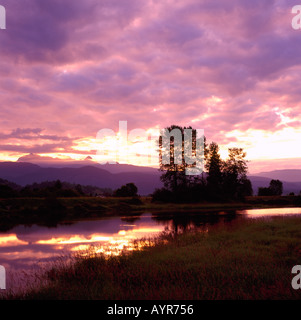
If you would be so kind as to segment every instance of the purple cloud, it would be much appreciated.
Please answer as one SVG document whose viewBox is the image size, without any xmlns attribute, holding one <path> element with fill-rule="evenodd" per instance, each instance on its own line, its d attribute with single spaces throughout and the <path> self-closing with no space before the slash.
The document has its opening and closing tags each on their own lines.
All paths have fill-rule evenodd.
<svg viewBox="0 0 301 320">
<path fill-rule="evenodd" d="M 171 124 L 192 125 L 204 129 L 209 140 L 217 138 L 221 144 L 233 142 L 235 137 L 226 137 L 225 133 L 235 130 L 245 131 L 252 129 L 275 133 L 287 126 L 297 130 L 300 125 L 300 91 L 298 87 L 300 80 L 301 48 L 300 33 L 291 28 L 291 9 L 296 1 L 260 0 L 249 1 L 231 0 L 146 1 L 132 0 L 127 1 L 69 0 L 62 1 L 56 0 L 2 0 L 7 9 L 7 30 L 0 32 L 1 49 L 0 58 L 0 124 L 3 131 L 1 139 L 15 138 L 32 140 L 33 152 L 44 150 L 55 152 L 57 144 L 42 148 L 41 141 L 54 141 L 69 149 L 77 138 L 95 137 L 100 128 L 110 128 L 117 130 L 119 120 L 127 120 L 131 128 L 165 127 Z M 25 146 L 24 153 L 30 151 L 30 146 Z M 284 124 L 282 112 L 288 120 Z M 22 153 L 22 147 L 16 147 L 17 151 Z M 216 103 L 211 97 L 217 97 Z"/>
</svg>

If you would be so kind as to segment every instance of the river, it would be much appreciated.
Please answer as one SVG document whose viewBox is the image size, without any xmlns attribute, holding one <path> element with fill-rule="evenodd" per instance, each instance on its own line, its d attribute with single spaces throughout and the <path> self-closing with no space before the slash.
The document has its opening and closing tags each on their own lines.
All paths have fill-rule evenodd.
<svg viewBox="0 0 301 320">
<path fill-rule="evenodd" d="M 102 252 L 106 254 L 118 254 L 123 250 L 132 250 L 136 248 L 132 240 L 144 238 L 148 239 L 159 234 L 164 231 L 169 232 L 182 232 L 189 229 L 197 229 L 204 233 L 212 226 L 229 223 L 238 219 L 248 219 L 277 216 L 301 215 L 301 208 L 274 208 L 272 209 L 257 209 L 238 211 L 219 212 L 212 214 L 163 214 L 157 215 L 150 213 L 146 213 L 136 216 L 114 217 L 60 224 L 52 228 L 36 225 L 29 226 L 19 225 L 5 232 L 0 232 L 0 265 L 4 266 L 6 271 L 6 288 L 13 291 L 18 288 L 27 286 L 39 272 L 56 261 L 61 261 L 77 253 L 86 254 L 92 247 L 95 252 Z"/>
</svg>

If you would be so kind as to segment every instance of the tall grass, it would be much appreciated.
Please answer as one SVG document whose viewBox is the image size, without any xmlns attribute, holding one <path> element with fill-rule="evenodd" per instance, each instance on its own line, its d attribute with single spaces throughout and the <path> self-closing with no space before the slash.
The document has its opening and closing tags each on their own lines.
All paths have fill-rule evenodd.
<svg viewBox="0 0 301 320">
<path fill-rule="evenodd" d="M 108 257 L 91 253 L 87 255 L 74 258 L 74 262 L 69 265 L 54 266 L 47 274 L 47 284 L 31 290 L 21 295 L 9 297 L 15 299 L 128 299 L 207 299 L 301 299 L 301 290 L 297 291 L 291 288 L 292 277 L 291 270 L 294 265 L 301 264 L 301 218 L 292 217 L 266 220 L 242 221 L 216 228 L 212 228 L 207 232 L 192 232 L 179 235 L 173 234 L 163 234 L 141 250 Z"/>
</svg>

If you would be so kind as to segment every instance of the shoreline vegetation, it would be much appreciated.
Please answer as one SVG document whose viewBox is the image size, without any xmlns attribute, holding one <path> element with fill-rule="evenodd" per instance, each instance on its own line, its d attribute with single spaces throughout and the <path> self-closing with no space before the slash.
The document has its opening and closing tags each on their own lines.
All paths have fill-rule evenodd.
<svg viewBox="0 0 301 320">
<path fill-rule="evenodd" d="M 190 232 L 181 234 L 169 233 L 163 233 L 152 241 L 141 250 L 133 251 L 116 256 L 105 256 L 92 251 L 86 256 L 76 256 L 71 264 L 65 264 L 55 265 L 44 274 L 44 282 L 22 293 L 8 295 L 3 299 L 34 300 L 67 300 L 71 299 L 96 300 L 200 300 L 233 299 L 237 300 L 300 299 L 300 291 L 293 289 L 291 284 L 293 276 L 291 272 L 293 266 L 301 263 L 301 217 L 278 218 L 269 219 L 259 219 L 239 221 L 226 225 L 213 227 L 206 232 Z"/>
<path fill-rule="evenodd" d="M 6 231 L 20 224 L 37 224 L 49 226 L 55 226 L 62 222 L 70 222 L 78 220 L 117 216 L 138 215 L 148 212 L 159 214 L 195 213 L 200 214 L 216 214 L 220 212 L 240 210 L 281 207 L 301 207 L 301 196 L 251 196 L 246 198 L 241 202 L 221 202 L 177 203 L 153 202 L 151 197 L 87 197 L 65 198 L 50 197 L 42 198 L 18 198 L 0 199 L 0 231 Z"/>
</svg>

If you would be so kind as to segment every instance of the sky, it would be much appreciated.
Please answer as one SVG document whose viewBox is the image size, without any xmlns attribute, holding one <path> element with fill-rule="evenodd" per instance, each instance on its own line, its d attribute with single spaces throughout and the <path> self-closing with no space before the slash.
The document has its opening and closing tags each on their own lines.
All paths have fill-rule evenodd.
<svg viewBox="0 0 301 320">
<path fill-rule="evenodd" d="M 14 161 L 23 156 L 56 158 L 81 160 L 90 157 L 96 161 L 100 144 L 96 134 L 105 127 L 118 133 L 120 121 L 126 121 L 128 131 L 140 129 L 150 133 L 174 124 L 204 130 L 208 142 L 214 141 L 220 145 L 222 157 L 226 157 L 228 147 L 242 147 L 247 153 L 250 172 L 268 171 L 277 169 L 300 168 L 301 146 L 301 30 L 292 29 L 292 7 L 300 3 L 288 0 L 107 0 L 0 0 L 6 11 L 6 30 L 0 30 L 0 159 L 4 161 Z M 142 138 L 131 141 L 137 153 L 147 150 Z M 135 159 L 128 157 L 126 161 L 135 164 Z M 121 153 L 119 161 L 123 162 Z"/>
</svg>

